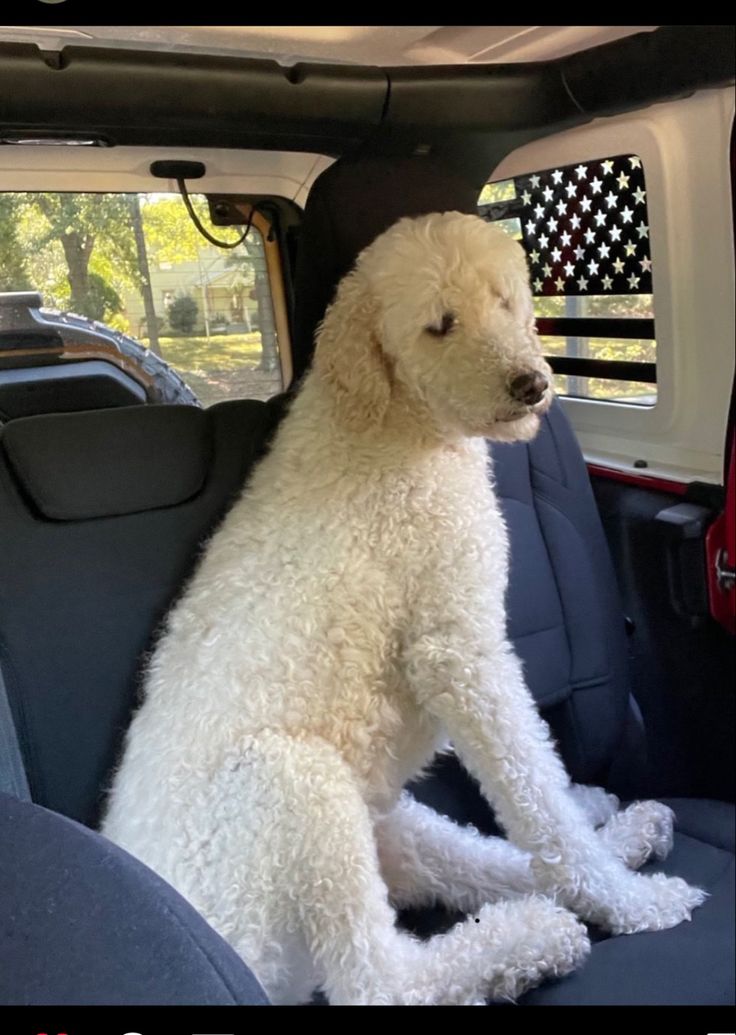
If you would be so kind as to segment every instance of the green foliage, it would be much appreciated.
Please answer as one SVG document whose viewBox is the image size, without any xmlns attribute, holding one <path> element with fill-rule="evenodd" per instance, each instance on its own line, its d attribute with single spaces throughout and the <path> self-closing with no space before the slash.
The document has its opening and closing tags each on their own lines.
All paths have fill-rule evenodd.
<svg viewBox="0 0 736 1035">
<path fill-rule="evenodd" d="M 85 315 L 91 318 L 107 323 L 116 315 L 120 313 L 123 307 L 122 301 L 116 290 L 99 274 L 91 272 L 88 277 L 87 301 Z"/>
<path fill-rule="evenodd" d="M 19 231 L 16 207 L 12 195 L 0 193 L 0 291 L 14 291 L 29 290 L 33 288 L 33 283 L 26 265 L 26 253 L 19 236 Z"/>
<path fill-rule="evenodd" d="M 168 314 L 169 323 L 172 329 L 183 334 L 190 334 L 195 325 L 198 313 L 198 307 L 194 298 L 188 295 L 181 295 L 176 298 L 169 307 Z"/>
</svg>

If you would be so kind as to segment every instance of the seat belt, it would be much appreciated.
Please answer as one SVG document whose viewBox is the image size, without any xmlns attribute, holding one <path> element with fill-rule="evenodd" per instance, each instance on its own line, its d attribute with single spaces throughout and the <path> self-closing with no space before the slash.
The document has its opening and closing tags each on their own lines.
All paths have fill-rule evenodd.
<svg viewBox="0 0 736 1035">
<path fill-rule="evenodd" d="M 31 795 L 19 743 L 3 677 L 0 670 L 0 791 L 11 795 L 22 800 L 31 801 Z"/>
</svg>

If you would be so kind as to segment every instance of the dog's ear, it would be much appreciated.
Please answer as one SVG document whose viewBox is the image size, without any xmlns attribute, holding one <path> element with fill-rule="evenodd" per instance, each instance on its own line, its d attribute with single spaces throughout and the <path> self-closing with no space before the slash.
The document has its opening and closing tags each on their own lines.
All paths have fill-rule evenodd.
<svg viewBox="0 0 736 1035">
<path fill-rule="evenodd" d="M 328 386 L 332 394 L 338 419 L 352 430 L 360 431 L 382 422 L 391 397 L 391 381 L 389 364 L 381 346 L 378 324 L 378 307 L 363 275 L 354 271 L 341 280 L 334 301 L 330 306 L 317 332 L 314 366 L 318 374 Z"/>
</svg>

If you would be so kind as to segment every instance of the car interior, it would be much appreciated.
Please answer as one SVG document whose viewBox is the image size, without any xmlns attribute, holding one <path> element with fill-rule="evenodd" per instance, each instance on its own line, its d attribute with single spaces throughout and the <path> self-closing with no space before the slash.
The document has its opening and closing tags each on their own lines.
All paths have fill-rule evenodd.
<svg viewBox="0 0 736 1035">
<path fill-rule="evenodd" d="M 705 888 L 710 896 L 689 922 L 667 931 L 616 937 L 592 930 L 593 952 L 576 974 L 525 993 L 521 1005 L 728 1005 L 734 1002 L 734 597 L 734 33 L 733 26 L 668 26 L 521 32 L 514 40 L 509 27 L 408 27 L 403 51 L 398 27 L 325 43 L 230 32 L 171 28 L 166 38 L 121 27 L 72 34 L 51 28 L 0 30 L 0 197 L 45 192 L 178 193 L 182 180 L 205 199 L 211 233 L 239 235 L 257 214 L 265 246 L 279 360 L 277 391 L 204 402 L 191 384 L 163 398 L 122 358 L 105 328 L 47 313 L 37 284 L 11 284 L 0 268 L 0 483 L 0 1004 L 237 1005 L 268 1003 L 249 967 L 170 886 L 96 832 L 122 741 L 138 700 L 141 670 L 168 609 L 184 588 L 205 544 L 267 450 L 310 362 L 316 330 L 338 282 L 367 244 L 401 217 L 451 209 L 513 223 L 535 270 L 532 189 L 568 184 L 568 199 L 607 160 L 621 192 L 609 191 L 609 212 L 635 211 L 592 263 L 611 259 L 627 237 L 652 313 L 634 292 L 600 315 L 540 275 L 538 326 L 555 372 L 558 396 L 533 442 L 489 446 L 511 541 L 508 631 L 573 781 L 602 786 L 625 801 L 657 797 L 676 812 L 675 846 L 666 861 L 646 864 Z M 410 788 L 417 798 L 460 823 L 501 834 L 474 780 L 450 753 Z M 403 912 L 399 921 L 422 938 L 447 929 L 459 918 L 438 907 Z M 629 180 L 640 156 L 644 169 L 639 208 Z M 585 345 L 597 337 L 613 341 L 608 352 Z M 167 163 L 164 180 L 150 171 L 155 161 Z"/>
</svg>

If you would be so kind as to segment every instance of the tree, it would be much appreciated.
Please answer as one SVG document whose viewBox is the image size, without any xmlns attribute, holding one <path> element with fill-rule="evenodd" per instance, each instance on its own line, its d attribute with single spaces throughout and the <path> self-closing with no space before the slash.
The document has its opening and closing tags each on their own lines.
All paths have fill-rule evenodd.
<svg viewBox="0 0 736 1035">
<path fill-rule="evenodd" d="M 12 194 L 0 194 L 0 291 L 17 291 L 30 290 L 34 287 L 26 265 L 26 254 L 18 235 L 18 218 L 17 207 Z"/>
<path fill-rule="evenodd" d="M 149 342 L 149 346 L 154 353 L 161 356 L 161 351 L 158 336 L 158 324 L 153 297 L 140 202 L 138 194 L 127 195 L 135 241 L 139 289 L 143 298 Z"/>
<path fill-rule="evenodd" d="M 193 331 L 198 313 L 198 307 L 196 301 L 191 296 L 183 295 L 176 298 L 169 307 L 168 316 L 169 322 L 173 330 L 177 331 L 183 334 L 189 334 Z"/>
</svg>

